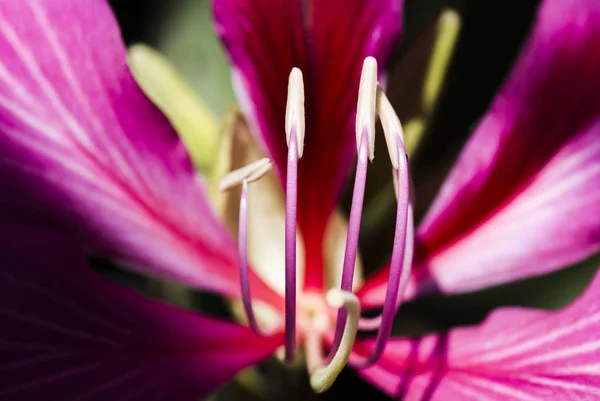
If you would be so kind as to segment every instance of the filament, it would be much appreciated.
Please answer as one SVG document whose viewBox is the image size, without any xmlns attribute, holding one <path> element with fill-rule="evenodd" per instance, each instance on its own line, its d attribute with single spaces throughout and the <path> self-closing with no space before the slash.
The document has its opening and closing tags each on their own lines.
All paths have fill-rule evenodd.
<svg viewBox="0 0 600 401">
<path fill-rule="evenodd" d="M 250 327 L 258 334 L 262 335 L 263 334 L 258 325 L 252 306 L 250 286 L 247 250 L 247 246 L 248 240 L 247 236 L 248 218 L 248 183 L 245 179 L 242 184 L 239 213 L 238 248 L 239 268 L 243 305 Z"/>
<path fill-rule="evenodd" d="M 398 301 L 402 299 L 402 296 L 409 278 L 411 263 L 405 263 L 407 229 L 409 217 L 409 206 L 410 202 L 408 172 L 408 165 L 403 143 L 399 136 L 396 137 L 398 164 L 398 168 L 397 172 L 398 182 L 398 188 L 397 193 L 398 197 L 395 234 L 387 288 L 379 330 L 372 353 L 361 365 L 365 367 L 375 363 L 380 357 L 390 337 L 393 321 L 398 305 Z"/>
<path fill-rule="evenodd" d="M 297 174 L 298 152 L 296 130 L 291 128 L 288 150 L 286 187 L 286 205 L 285 228 L 285 278 L 286 282 L 285 287 L 285 358 L 288 362 L 293 360 L 296 346 L 296 228 L 297 206 Z"/>
<path fill-rule="evenodd" d="M 414 252 L 414 220 L 412 207 L 409 202 L 407 218 L 406 234 L 405 241 L 404 259 L 402 269 L 402 274 L 400 279 L 400 283 L 396 301 L 396 310 L 401 306 L 404 294 L 408 285 L 411 271 L 413 254 Z M 370 318 L 362 317 L 359 321 L 359 330 L 364 331 L 369 331 L 378 329 L 381 325 L 382 319 L 382 313 L 378 316 Z"/>
<path fill-rule="evenodd" d="M 369 150 L 368 135 L 364 130 L 360 142 L 351 208 L 348 226 L 348 231 L 344 256 L 341 283 L 341 291 L 352 292 L 352 287 L 356 260 L 360 227 L 361 222 L 363 205 L 366 182 Z M 330 356 L 336 353 L 341 341 L 348 312 L 344 309 L 340 309 L 338 313 L 335 332 Z"/>
</svg>

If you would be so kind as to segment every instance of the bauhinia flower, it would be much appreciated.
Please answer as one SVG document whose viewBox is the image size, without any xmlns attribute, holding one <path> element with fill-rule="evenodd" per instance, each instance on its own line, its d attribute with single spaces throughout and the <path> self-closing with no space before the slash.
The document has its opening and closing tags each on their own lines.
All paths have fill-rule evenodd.
<svg viewBox="0 0 600 401">
<path fill-rule="evenodd" d="M 543 273 L 568 265 L 599 250 L 600 221 L 583 212 L 600 208 L 600 90 L 600 4 L 591 0 L 543 0 L 533 31 L 509 79 L 470 140 L 425 220 L 415 230 L 409 196 L 408 166 L 400 123 L 384 93 L 381 68 L 400 31 L 401 0 L 327 2 L 214 0 L 216 26 L 231 59 L 239 101 L 266 156 L 224 178 L 221 189 L 242 186 L 237 245 L 216 215 L 185 148 L 163 116 L 144 96 L 130 74 L 116 24 L 104 1 L 28 1 L 0 3 L 0 142 L 3 218 L 49 227 L 72 237 L 86 253 L 110 257 L 128 269 L 172 279 L 240 301 L 252 329 L 145 301 L 87 274 L 81 260 L 63 260 L 71 251 L 46 232 L 32 243 L 48 254 L 33 260 L 22 240 L 38 236 L 18 229 L 4 240 L 8 260 L 2 302 L 10 336 L 1 351 L 15 370 L 0 380 L 2 399 L 35 399 L 51 390 L 77 399 L 142 398 L 151 390 L 174 399 L 193 399 L 211 390 L 239 370 L 285 344 L 285 359 L 292 360 L 301 346 L 305 349 L 313 387 L 320 392 L 329 387 L 348 360 L 378 387 L 407 399 L 598 399 L 598 358 L 598 279 L 576 303 L 556 313 L 512 308 L 496 312 L 480 326 L 415 340 L 389 339 L 392 320 L 401 300 L 432 291 L 457 293 Z M 376 114 L 381 119 L 397 185 L 398 208 L 391 264 L 354 294 L 359 230 L 368 161 L 373 159 Z M 285 199 L 282 250 L 251 247 L 254 224 L 270 225 L 268 212 L 252 224 L 251 189 L 273 165 Z M 334 211 L 352 160 L 358 154 L 352 206 L 347 228 Z M 345 246 L 341 263 L 329 263 L 337 248 L 327 239 L 332 230 Z M 375 340 L 354 339 L 361 328 L 379 328 Z M 40 346 L 57 351 L 58 362 L 30 352 Z M 384 306 L 378 319 L 360 318 L 361 309 Z M 204 368 L 208 357 L 220 361 L 212 373 Z M 326 278 L 341 271 L 341 282 L 329 283 Z M 282 255 L 256 260 L 252 253 Z"/>
</svg>

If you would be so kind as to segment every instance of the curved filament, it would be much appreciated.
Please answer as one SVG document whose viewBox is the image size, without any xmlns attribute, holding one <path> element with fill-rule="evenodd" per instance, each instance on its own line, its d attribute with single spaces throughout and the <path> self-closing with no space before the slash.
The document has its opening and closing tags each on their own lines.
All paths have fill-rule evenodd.
<svg viewBox="0 0 600 401">
<path fill-rule="evenodd" d="M 247 250 L 248 236 L 247 238 L 248 224 L 248 183 L 245 179 L 242 184 L 239 213 L 238 248 L 238 253 L 240 280 L 241 286 L 243 305 L 250 327 L 258 334 L 263 334 L 258 325 L 252 306 L 250 286 Z"/>
<path fill-rule="evenodd" d="M 411 263 L 405 263 L 405 249 L 409 206 L 410 202 L 407 157 L 401 139 L 397 136 L 396 143 L 397 141 L 398 168 L 397 172 L 398 180 L 398 197 L 396 223 L 394 242 L 386 295 L 381 318 L 381 323 L 372 353 L 364 362 L 361 367 L 369 366 L 377 361 L 380 357 L 390 337 L 393 321 L 397 308 L 397 302 L 401 298 L 409 278 Z"/>
<path fill-rule="evenodd" d="M 357 297 L 353 293 L 336 289 L 332 289 L 327 294 L 327 301 L 330 306 L 337 308 L 344 308 L 347 312 L 347 320 L 345 321 L 343 333 L 340 343 L 335 353 L 328 364 L 323 365 L 323 360 L 320 354 L 320 349 L 321 345 L 319 340 L 318 333 L 308 333 L 306 346 L 310 373 L 310 380 L 311 386 L 315 392 L 320 393 L 325 391 L 330 388 L 347 363 L 355 340 L 358 327 L 358 321 L 360 314 L 360 303 Z"/>
</svg>

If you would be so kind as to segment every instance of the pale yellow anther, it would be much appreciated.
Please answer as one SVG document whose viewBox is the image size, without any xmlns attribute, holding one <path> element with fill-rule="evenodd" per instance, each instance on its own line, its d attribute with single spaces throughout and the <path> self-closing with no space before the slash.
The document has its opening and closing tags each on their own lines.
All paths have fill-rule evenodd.
<svg viewBox="0 0 600 401">
<path fill-rule="evenodd" d="M 341 372 L 349 359 L 358 328 L 358 323 L 360 316 L 360 302 L 354 293 L 333 289 L 327 293 L 326 299 L 329 305 L 335 308 L 340 308 L 345 307 L 347 311 L 347 318 L 343 334 L 340 345 L 336 353 L 329 363 L 325 366 L 316 368 L 310 375 L 310 380 L 311 386 L 315 392 L 320 393 L 325 391 L 331 387 L 337 377 Z"/>
<path fill-rule="evenodd" d="M 301 70 L 298 68 L 293 68 L 289 76 L 288 89 L 288 93 L 286 109 L 285 129 L 288 147 L 289 145 L 292 130 L 295 130 L 297 145 L 298 158 L 302 158 L 305 133 L 305 122 L 304 93 L 303 76 Z"/>
<path fill-rule="evenodd" d="M 240 185 L 245 181 L 249 183 L 257 180 L 266 174 L 272 168 L 272 163 L 270 159 L 266 158 L 264 158 L 236 170 L 230 172 L 223 177 L 220 182 L 218 188 L 222 192 Z"/>
<path fill-rule="evenodd" d="M 378 84 L 377 81 L 377 62 L 375 58 L 371 57 L 367 57 L 364 61 L 360 81 L 357 109 L 356 122 L 356 134 L 357 148 L 360 148 L 361 137 L 364 131 L 368 135 L 369 149 L 369 160 L 373 161 L 374 157 L 375 135 L 376 103 L 376 97 Z"/>
<path fill-rule="evenodd" d="M 404 143 L 404 132 L 400 120 L 385 93 L 383 89 L 379 86 L 377 90 L 377 111 L 382 125 L 389 154 L 394 169 L 398 169 L 398 154 L 396 141 L 399 139 Z"/>
</svg>

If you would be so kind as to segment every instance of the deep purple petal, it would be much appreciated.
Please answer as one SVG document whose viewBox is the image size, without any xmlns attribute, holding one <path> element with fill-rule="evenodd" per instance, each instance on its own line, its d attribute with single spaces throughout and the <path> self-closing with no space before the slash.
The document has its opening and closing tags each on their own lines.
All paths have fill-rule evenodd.
<svg viewBox="0 0 600 401">
<path fill-rule="evenodd" d="M 386 65 L 388 54 L 399 35 L 401 27 L 402 0 L 301 1 L 227 0 L 214 0 L 216 28 L 228 52 L 233 65 L 233 77 L 239 100 L 267 151 L 274 161 L 281 179 L 285 180 L 287 149 L 284 127 L 288 76 L 293 67 L 299 67 L 304 74 L 306 113 L 306 132 L 304 154 L 298 165 L 298 194 L 301 201 L 298 206 L 298 219 L 305 241 L 307 254 L 306 285 L 321 286 L 323 279 L 322 243 L 325 228 L 345 181 L 350 163 L 356 151 L 353 121 L 357 102 L 359 77 L 364 57 L 371 55 L 377 58 L 381 67 Z"/>
<path fill-rule="evenodd" d="M 398 339 L 389 343 L 384 356 L 376 366 L 362 371 L 363 376 L 386 392 L 405 401 L 416 401 L 425 399 L 429 401 L 461 400 L 468 401 L 502 401 L 506 400 L 547 401 L 600 400 L 600 296 L 600 272 L 583 295 L 567 308 L 552 312 L 518 308 L 503 308 L 491 314 L 480 326 L 455 329 L 446 334 L 428 336 L 416 340 Z M 358 345 L 357 351 L 364 353 L 372 346 L 372 342 Z"/>
<path fill-rule="evenodd" d="M 417 255 L 413 291 L 434 289 L 447 293 L 468 291 L 549 272 L 579 260 L 600 250 L 600 219 L 592 217 L 600 213 L 600 59 L 600 2 L 593 0 L 545 0 L 542 4 L 531 36 L 506 83 L 463 151 L 418 231 L 421 252 Z M 382 285 L 372 281 L 363 293 L 375 305 L 382 297 Z"/>
<path fill-rule="evenodd" d="M 118 27 L 105 1 L 51 1 L 26 0 L 1 2 L 0 7 L 0 173 L 2 213 L 44 223 L 76 235 L 86 248 L 117 259 L 128 266 L 146 273 L 157 274 L 209 289 L 235 295 L 239 293 L 235 257 L 235 245 L 222 224 L 216 219 L 200 178 L 193 169 L 185 148 L 163 116 L 142 93 L 130 73 Z M 257 297 L 268 297 L 266 287 L 257 281 Z"/>
<path fill-rule="evenodd" d="M 1 226 L 0 231 L 0 255 L 4 263 L 0 273 L 0 314 L 3 323 L 0 339 L 0 399 L 8 401 L 27 400 L 56 400 L 83 401 L 171 399 L 194 401 L 221 386 L 241 369 L 269 356 L 282 341 L 282 335 L 259 337 L 247 327 L 188 312 L 160 303 L 147 300 L 132 291 L 103 280 L 90 270 L 77 248 L 62 237 L 46 231 L 18 226 Z"/>
</svg>

